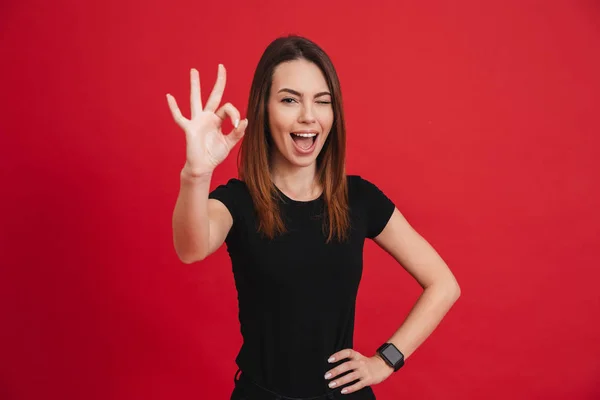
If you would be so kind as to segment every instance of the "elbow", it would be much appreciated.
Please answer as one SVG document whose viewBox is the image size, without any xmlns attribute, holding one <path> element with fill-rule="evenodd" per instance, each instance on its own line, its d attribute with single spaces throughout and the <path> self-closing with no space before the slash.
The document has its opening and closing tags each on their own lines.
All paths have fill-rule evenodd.
<svg viewBox="0 0 600 400">
<path fill-rule="evenodd" d="M 442 281 L 440 286 L 443 288 L 444 296 L 451 305 L 455 303 L 461 295 L 461 288 L 453 274 L 449 274 L 449 276 L 446 276 Z"/>
<path fill-rule="evenodd" d="M 457 301 L 461 294 L 461 289 L 459 285 L 455 279 L 449 279 L 431 285 L 425 288 L 433 291 L 438 294 L 441 301 L 450 305 L 451 306 Z"/>
<path fill-rule="evenodd" d="M 455 303 L 461 295 L 461 289 L 457 282 L 456 284 L 455 282 L 454 288 L 452 294 L 453 292 L 453 299 Z"/>
<path fill-rule="evenodd" d="M 190 257 L 187 257 L 179 256 L 179 260 L 184 264 L 186 264 L 188 265 L 198 261 Z"/>
<path fill-rule="evenodd" d="M 177 256 L 182 263 L 187 264 L 192 264 L 196 262 L 203 261 L 206 257 L 203 255 L 181 252 L 176 250 L 176 252 Z"/>
<path fill-rule="evenodd" d="M 200 261 L 204 260 L 206 258 L 206 254 L 198 248 L 200 246 L 193 245 L 183 240 L 179 240 L 174 234 L 173 240 L 173 244 L 175 252 L 178 258 L 182 263 L 187 264 L 191 264 Z"/>
<path fill-rule="evenodd" d="M 456 302 L 460 296 L 461 294 L 461 289 L 458 283 L 454 278 L 453 280 L 449 282 L 445 285 L 446 289 L 445 290 L 447 294 L 447 296 L 449 300 L 452 304 Z"/>
</svg>

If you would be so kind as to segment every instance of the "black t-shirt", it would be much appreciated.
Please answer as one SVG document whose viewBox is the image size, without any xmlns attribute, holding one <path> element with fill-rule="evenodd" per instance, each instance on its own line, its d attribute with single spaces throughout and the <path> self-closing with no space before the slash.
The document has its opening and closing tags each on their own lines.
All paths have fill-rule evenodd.
<svg viewBox="0 0 600 400">
<path fill-rule="evenodd" d="M 334 353 L 345 348 L 352 348 L 356 298 L 363 267 L 363 249 L 365 238 L 374 238 L 383 230 L 395 208 L 394 203 L 372 183 L 358 176 L 347 176 L 351 228 L 349 241 L 342 243 L 335 241 L 328 243 L 322 229 L 323 197 L 310 201 L 294 201 L 279 191 L 283 199 L 279 203 L 287 232 L 271 241 L 257 232 L 258 224 L 252 200 L 244 182 L 234 178 L 212 191 L 208 197 L 221 201 L 233 216 L 233 225 L 225 240 L 231 260 L 238 295 L 239 315 L 243 344 L 236 359 L 237 364 L 244 374 L 262 386 L 288 397 L 309 397 L 321 395 L 330 391 L 324 372 L 348 360 L 339 360 L 331 364 L 326 360 Z M 347 399 L 374 399 L 373 390 L 369 387 L 348 395 Z"/>
</svg>

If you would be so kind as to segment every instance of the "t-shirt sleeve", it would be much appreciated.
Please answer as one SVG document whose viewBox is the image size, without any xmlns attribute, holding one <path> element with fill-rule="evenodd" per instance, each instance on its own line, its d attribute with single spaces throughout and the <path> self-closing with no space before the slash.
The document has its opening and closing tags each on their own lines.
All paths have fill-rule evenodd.
<svg viewBox="0 0 600 400">
<path fill-rule="evenodd" d="M 240 198 L 239 187 L 240 182 L 235 179 L 230 179 L 227 184 L 223 184 L 218 186 L 213 190 L 209 194 L 209 199 L 214 199 L 218 200 L 226 206 L 230 213 L 233 219 L 234 225 L 237 220 L 239 216 L 239 213 L 237 201 Z"/>
<path fill-rule="evenodd" d="M 377 186 L 364 178 L 360 178 L 361 184 L 360 186 L 363 200 L 366 212 L 367 228 L 367 232 L 366 237 L 372 239 L 379 235 L 384 229 L 392 215 L 395 209 L 395 205 L 392 200 L 385 195 Z"/>
</svg>

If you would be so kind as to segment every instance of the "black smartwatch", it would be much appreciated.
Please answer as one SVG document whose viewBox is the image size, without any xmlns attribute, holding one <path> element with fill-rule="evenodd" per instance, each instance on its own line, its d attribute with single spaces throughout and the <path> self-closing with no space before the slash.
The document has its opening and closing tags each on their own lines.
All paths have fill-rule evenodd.
<svg viewBox="0 0 600 400">
<path fill-rule="evenodd" d="M 394 344 L 390 343 L 385 343 L 377 349 L 377 352 L 386 363 L 396 371 L 401 368 L 404 364 L 404 357 L 403 353 L 398 350 Z"/>
</svg>

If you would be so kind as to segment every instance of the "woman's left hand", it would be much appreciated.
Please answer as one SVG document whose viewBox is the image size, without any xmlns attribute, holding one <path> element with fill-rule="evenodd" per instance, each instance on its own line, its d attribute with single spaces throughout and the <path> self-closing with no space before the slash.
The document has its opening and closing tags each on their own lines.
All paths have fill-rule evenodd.
<svg viewBox="0 0 600 400">
<path fill-rule="evenodd" d="M 332 362 L 343 359 L 350 359 L 330 370 L 325 375 L 325 379 L 332 379 L 328 386 L 335 388 L 359 379 L 356 383 L 343 389 L 341 393 L 348 394 L 357 391 L 365 387 L 377 384 L 388 378 L 394 371 L 384 360 L 377 355 L 370 357 L 365 357 L 360 353 L 352 349 L 344 349 L 332 355 Z M 354 370 L 340 378 L 336 379 L 334 378 L 349 370 Z"/>
</svg>

